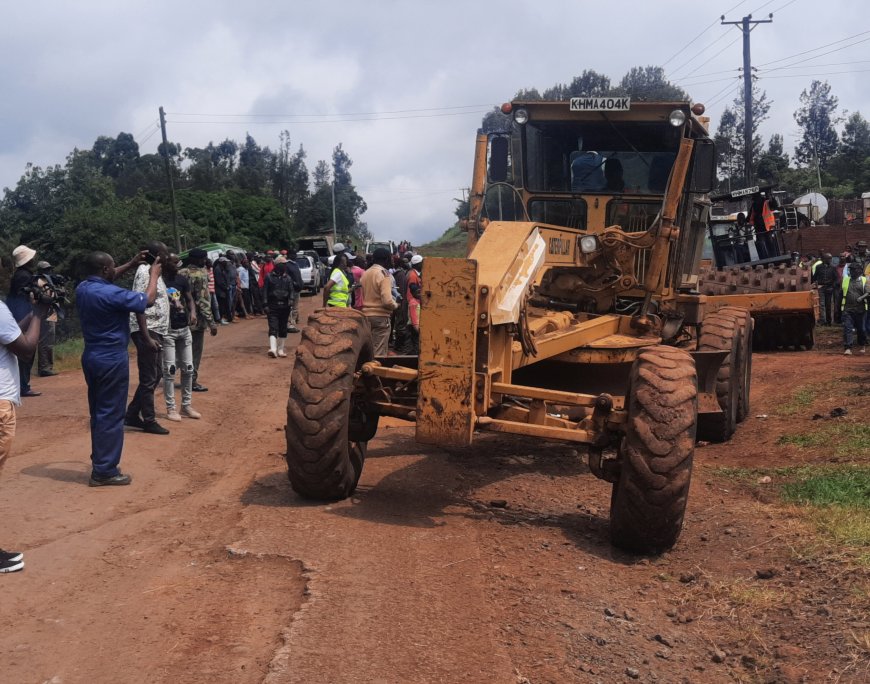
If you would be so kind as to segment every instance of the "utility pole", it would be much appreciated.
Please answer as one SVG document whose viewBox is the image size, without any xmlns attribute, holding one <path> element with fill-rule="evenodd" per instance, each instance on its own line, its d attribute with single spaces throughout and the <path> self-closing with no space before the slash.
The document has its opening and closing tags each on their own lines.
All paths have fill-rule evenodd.
<svg viewBox="0 0 870 684">
<path fill-rule="evenodd" d="M 335 174 L 333 171 L 332 187 L 331 185 L 332 193 L 332 212 L 333 232 L 333 236 L 335 242 L 337 239 L 336 208 L 335 199 Z"/>
<path fill-rule="evenodd" d="M 172 179 L 171 168 L 168 151 L 168 145 L 166 129 L 166 123 L 164 109 L 160 105 L 159 114 L 163 145 L 163 154 L 168 186 L 170 198 L 172 223 L 173 230 L 176 246 L 176 254 L 182 251 L 180 239 L 178 231 L 176 206 L 174 188 Z"/>
<path fill-rule="evenodd" d="M 750 50 L 750 34 L 756 25 L 763 23 L 772 23 L 773 15 L 771 12 L 768 19 L 758 20 L 753 20 L 751 14 L 743 17 L 741 21 L 725 21 L 725 15 L 720 16 L 722 25 L 736 25 L 743 35 L 743 65 L 744 87 L 744 163 L 745 167 L 744 174 L 747 187 L 752 185 L 752 135 L 753 123 L 752 100 L 752 74 Z"/>
</svg>

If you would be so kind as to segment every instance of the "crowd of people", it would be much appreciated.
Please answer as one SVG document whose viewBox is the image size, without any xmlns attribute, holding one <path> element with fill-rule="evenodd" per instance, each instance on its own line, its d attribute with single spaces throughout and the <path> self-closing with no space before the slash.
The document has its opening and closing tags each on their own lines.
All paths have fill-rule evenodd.
<svg viewBox="0 0 870 684">
<path fill-rule="evenodd" d="M 817 255 L 806 255 L 800 259 L 801 265 L 811 268 L 811 279 L 819 293 L 819 325 L 829 326 L 839 323 L 843 326 L 844 355 L 853 355 L 853 345 L 857 341 L 858 353 L 865 354 L 870 326 L 870 288 L 867 283 L 870 276 L 870 254 L 866 241 L 861 240 L 853 247 L 848 244 L 835 263 L 833 254 L 827 252 Z"/>
<path fill-rule="evenodd" d="M 206 331 L 216 336 L 220 325 L 229 325 L 241 318 L 267 317 L 269 358 L 285 358 L 287 333 L 297 333 L 302 278 L 294 250 L 219 254 L 213 264 L 205 250 L 196 247 L 183 260 L 160 241 L 148 242 L 133 259 L 119 266 L 106 252 L 92 252 L 81 263 L 84 278 L 75 289 L 75 302 L 84 342 L 81 364 L 87 388 L 91 438 L 90 487 L 130 485 L 132 477 L 120 469 L 125 428 L 166 436 L 170 431 L 158 421 L 155 393 L 162 386 L 166 421 L 199 420 L 203 415 L 192 406 L 194 393 L 209 391 L 199 380 Z M 0 469 L 8 458 L 15 429 L 15 409 L 23 398 L 41 395 L 29 386 L 35 357 L 41 377 L 55 375 L 52 351 L 59 304 L 52 267 L 24 244 L 11 254 L 16 267 L 6 302 L 0 302 Z M 367 258 L 338 243 L 328 261 L 329 277 L 323 291 L 323 306 L 357 308 L 367 317 L 372 333 L 375 355 L 418 353 L 423 257 L 409 251 L 393 254 L 381 247 Z M 24 568 L 23 553 L 0 550 L 0 572 L 12 572 Z M 130 380 L 128 347 L 131 340 L 135 346 L 138 377 L 133 397 L 128 400 Z M 119 286 L 115 281 L 127 272 L 134 272 L 130 290 Z M 176 389 L 180 389 L 180 407 L 176 399 Z"/>
</svg>

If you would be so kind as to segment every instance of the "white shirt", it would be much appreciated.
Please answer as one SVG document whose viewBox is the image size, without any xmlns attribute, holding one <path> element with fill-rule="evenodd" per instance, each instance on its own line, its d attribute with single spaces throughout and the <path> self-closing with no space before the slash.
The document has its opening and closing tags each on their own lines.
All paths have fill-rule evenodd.
<svg viewBox="0 0 870 684">
<path fill-rule="evenodd" d="M 22 331 L 5 303 L 0 302 L 0 400 L 8 400 L 20 406 L 20 379 L 18 361 L 17 357 L 6 347 L 22 335 Z"/>
<path fill-rule="evenodd" d="M 166 335 L 169 328 L 169 301 L 163 278 L 159 277 L 157 283 L 157 292 L 154 304 L 146 309 L 145 314 L 146 321 L 149 331 L 162 335 Z M 133 285 L 131 289 L 135 292 L 146 292 L 150 279 L 150 264 L 144 263 L 139 265 L 135 275 Z M 140 330 L 135 314 L 130 313 L 130 329 L 134 332 Z"/>
</svg>

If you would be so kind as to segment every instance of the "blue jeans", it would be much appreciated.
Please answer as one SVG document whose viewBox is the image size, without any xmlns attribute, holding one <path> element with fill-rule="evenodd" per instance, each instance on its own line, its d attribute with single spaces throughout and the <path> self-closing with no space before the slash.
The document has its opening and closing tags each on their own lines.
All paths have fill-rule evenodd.
<svg viewBox="0 0 870 684">
<path fill-rule="evenodd" d="M 85 349 L 82 358 L 82 368 L 88 388 L 88 401 L 90 414 L 92 475 L 97 478 L 107 478 L 117 475 L 124 441 L 124 422 L 129 380 L 129 360 L 126 348 L 120 351 Z"/>
<path fill-rule="evenodd" d="M 853 341 L 853 335 L 857 332 L 858 345 L 864 347 L 867 343 L 867 337 L 864 325 L 864 320 L 866 316 L 865 312 L 843 311 L 842 316 L 844 336 L 844 345 L 845 349 L 851 349 Z"/>
</svg>

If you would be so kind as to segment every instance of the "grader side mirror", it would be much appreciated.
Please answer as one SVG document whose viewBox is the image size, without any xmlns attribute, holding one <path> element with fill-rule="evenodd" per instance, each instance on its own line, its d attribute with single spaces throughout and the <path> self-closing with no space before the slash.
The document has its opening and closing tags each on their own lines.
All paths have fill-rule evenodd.
<svg viewBox="0 0 870 684">
<path fill-rule="evenodd" d="M 715 161 L 715 146 L 712 140 L 695 140 L 692 164 L 692 173 L 689 188 L 689 192 L 704 194 L 713 190 L 716 180 Z"/>
<path fill-rule="evenodd" d="M 508 179 L 508 161 L 509 137 L 501 135 L 491 137 L 489 149 L 489 165 L 488 174 L 490 182 L 506 182 Z"/>
</svg>

